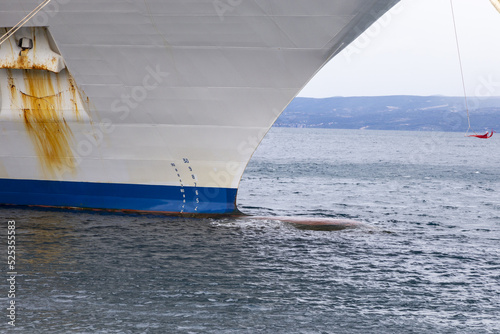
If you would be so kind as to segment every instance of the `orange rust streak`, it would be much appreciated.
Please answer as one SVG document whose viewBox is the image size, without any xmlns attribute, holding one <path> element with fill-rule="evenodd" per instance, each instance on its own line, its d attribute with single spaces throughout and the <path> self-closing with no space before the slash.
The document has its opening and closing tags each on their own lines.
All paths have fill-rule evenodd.
<svg viewBox="0 0 500 334">
<path fill-rule="evenodd" d="M 28 54 L 30 50 L 23 50 L 17 58 L 13 59 L 4 60 L 0 59 L 0 68 L 13 69 L 31 69 L 38 70 L 55 71 L 52 69 L 56 68 L 57 62 L 57 58 L 54 57 L 49 61 L 45 63 L 39 63 L 35 62 L 30 58 Z"/>
<path fill-rule="evenodd" d="M 53 175 L 66 169 L 75 167 L 75 160 L 71 148 L 71 139 L 73 135 L 71 130 L 64 119 L 60 114 L 61 106 L 61 93 L 56 94 L 52 82 L 50 72 L 42 71 L 24 71 L 26 94 L 22 94 L 24 120 L 27 131 L 36 149 L 39 160 L 46 171 Z"/>
<path fill-rule="evenodd" d="M 20 68 L 28 68 L 29 64 L 28 53 L 29 50 L 23 50 L 17 60 L 17 67 Z"/>
<path fill-rule="evenodd" d="M 80 120 L 80 116 L 78 106 L 78 102 L 77 104 L 78 98 L 78 94 L 76 86 L 72 79 L 73 78 L 69 78 L 69 87 L 70 93 L 72 97 L 72 102 L 73 106 L 76 116 L 77 120 Z"/>
<path fill-rule="evenodd" d="M 23 50 L 15 60 L 14 59 L 0 60 L 0 68 L 15 69 L 24 69 L 31 68 L 32 64 L 32 63 L 28 55 L 29 50 Z"/>
<path fill-rule="evenodd" d="M 17 100 L 17 91 L 12 74 L 10 70 L 7 70 L 8 78 L 8 83 L 10 91 L 12 103 L 15 105 L 18 103 Z"/>
<path fill-rule="evenodd" d="M 34 45 L 32 50 L 22 50 L 16 58 L 0 59 L 0 68 L 15 69 L 29 69 L 40 70 L 53 71 L 54 68 L 57 68 L 57 64 L 58 60 L 56 57 L 52 57 L 51 59 L 44 63 L 40 63 L 35 59 L 37 59 L 36 50 L 37 52 L 36 43 L 36 34 L 33 34 L 33 41 Z M 10 41 L 9 40 L 9 44 L 13 55 L 14 55 L 14 50 Z M 30 51 L 33 55 L 33 59 L 29 58 Z"/>
</svg>

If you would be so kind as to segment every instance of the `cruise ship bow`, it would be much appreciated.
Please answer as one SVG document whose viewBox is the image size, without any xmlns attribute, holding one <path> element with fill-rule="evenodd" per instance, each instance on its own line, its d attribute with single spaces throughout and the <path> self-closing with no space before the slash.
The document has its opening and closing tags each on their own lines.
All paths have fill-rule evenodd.
<svg viewBox="0 0 500 334">
<path fill-rule="evenodd" d="M 399 0 L 70 0 L 34 1 L 4 0 L 0 8 L 0 34 L 4 35 L 0 50 L 0 204 L 170 213 L 175 214 L 231 214 L 237 212 L 236 199 L 239 181 L 255 149 L 282 111 L 324 64 L 346 47 Z M 38 9 L 30 18 L 29 13 L 43 3 L 46 7 Z"/>
</svg>

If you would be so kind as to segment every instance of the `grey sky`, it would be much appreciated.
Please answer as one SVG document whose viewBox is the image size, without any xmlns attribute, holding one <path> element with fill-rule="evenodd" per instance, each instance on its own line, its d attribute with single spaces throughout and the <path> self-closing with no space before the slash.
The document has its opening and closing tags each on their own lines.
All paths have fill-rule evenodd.
<svg viewBox="0 0 500 334">
<path fill-rule="evenodd" d="M 436 95 L 463 96 L 463 91 L 450 4 L 450 0 L 403 0 L 400 4 L 388 13 L 354 43 L 331 61 L 305 88 L 299 96 L 319 97 L 342 96 L 411 95 Z M 453 0 L 456 21 L 468 96 L 500 96 L 500 15 L 488 0 Z"/>
</svg>

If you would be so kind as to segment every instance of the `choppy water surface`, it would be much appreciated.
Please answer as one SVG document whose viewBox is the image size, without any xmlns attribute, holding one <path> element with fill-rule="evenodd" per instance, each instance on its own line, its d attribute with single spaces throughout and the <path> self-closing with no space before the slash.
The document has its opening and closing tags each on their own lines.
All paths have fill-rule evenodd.
<svg viewBox="0 0 500 334">
<path fill-rule="evenodd" d="M 281 221 L 250 219 L 194 219 L 3 208 L 0 212 L 4 250 L 2 260 L 6 269 L 7 219 L 15 219 L 17 236 L 17 316 L 15 329 L 7 325 L 7 310 L 0 319 L 0 329 L 23 333 L 450 333 L 500 333 L 500 158 L 497 139 L 484 140 L 464 138 L 461 134 L 291 129 L 273 129 L 253 158 L 242 181 L 238 202 L 242 211 L 251 215 L 350 218 L 364 222 L 368 227 L 338 231 L 316 231 L 299 229 Z M 6 284 L 0 296 L 1 309 L 8 307 Z"/>
</svg>

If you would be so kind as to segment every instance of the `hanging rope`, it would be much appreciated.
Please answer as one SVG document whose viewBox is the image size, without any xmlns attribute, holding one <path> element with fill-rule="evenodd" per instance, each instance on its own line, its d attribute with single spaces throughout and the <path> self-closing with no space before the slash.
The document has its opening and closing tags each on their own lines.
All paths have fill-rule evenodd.
<svg viewBox="0 0 500 334">
<path fill-rule="evenodd" d="M 453 4 L 453 0 L 450 0 L 450 3 L 453 20 L 455 36 L 457 49 L 460 68 L 464 97 L 466 107 L 468 123 L 468 128 L 466 133 L 465 135 L 466 137 L 471 129 L 470 115 L 467 95 L 467 92 L 465 83 L 463 67 L 459 40 L 457 30 L 454 8 Z M 471 131 L 473 132 L 477 135 L 475 131 Z"/>
<path fill-rule="evenodd" d="M 36 14 L 48 4 L 51 0 L 45 0 L 39 5 L 31 12 L 18 23 L 3 35 L 0 39 L 0 46 L 6 41 L 16 32 L 32 19 Z"/>
</svg>

